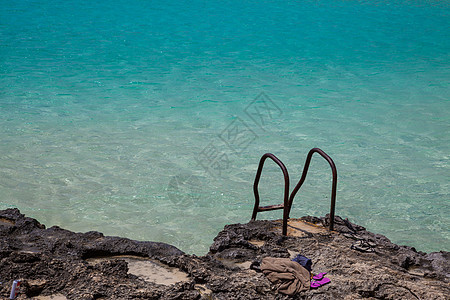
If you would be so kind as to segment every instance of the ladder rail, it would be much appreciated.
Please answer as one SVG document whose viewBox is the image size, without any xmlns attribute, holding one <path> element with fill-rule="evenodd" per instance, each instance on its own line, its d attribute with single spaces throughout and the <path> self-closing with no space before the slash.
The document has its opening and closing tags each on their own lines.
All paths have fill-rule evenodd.
<svg viewBox="0 0 450 300">
<path fill-rule="evenodd" d="M 290 208 L 289 205 L 289 177 L 287 169 L 283 163 L 276 156 L 271 153 L 266 153 L 261 157 L 258 168 L 253 187 L 255 198 L 255 204 L 251 220 L 254 221 L 259 210 L 260 211 L 266 211 L 279 209 L 283 208 L 283 235 L 287 235 L 287 221 L 289 217 Z M 282 205 L 274 205 L 263 207 L 259 207 L 260 199 L 258 188 L 259 182 L 264 164 L 267 158 L 269 158 L 275 162 L 279 166 L 283 173 L 285 183 L 284 196 L 284 201 Z"/>
<path fill-rule="evenodd" d="M 335 203 L 336 201 L 337 177 L 337 170 L 333 160 L 322 150 L 318 148 L 314 148 L 309 151 L 306 159 L 301 178 L 291 193 L 289 198 L 288 213 L 288 217 L 289 219 L 290 210 L 294 199 L 297 193 L 305 181 L 311 160 L 313 154 L 316 153 L 320 154 L 329 164 L 332 170 L 332 177 L 333 175 L 332 184 L 331 200 L 330 211 L 330 222 L 329 227 L 330 231 L 334 230 Z"/>
</svg>

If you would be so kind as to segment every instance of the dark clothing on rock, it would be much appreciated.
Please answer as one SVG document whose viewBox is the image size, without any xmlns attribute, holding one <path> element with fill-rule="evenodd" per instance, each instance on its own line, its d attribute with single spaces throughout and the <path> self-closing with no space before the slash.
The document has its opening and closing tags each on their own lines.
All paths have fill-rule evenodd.
<svg viewBox="0 0 450 300">
<path fill-rule="evenodd" d="M 278 292 L 289 295 L 293 295 L 302 291 L 308 290 L 310 286 L 310 272 L 307 270 L 298 263 L 287 258 L 281 258 L 265 257 L 261 263 L 261 269 L 266 277 L 276 286 Z"/>
<path fill-rule="evenodd" d="M 311 259 L 308 258 L 300 254 L 299 254 L 294 258 L 291 260 L 294 261 L 300 264 L 310 272 L 311 272 L 312 268 L 312 263 Z"/>
</svg>

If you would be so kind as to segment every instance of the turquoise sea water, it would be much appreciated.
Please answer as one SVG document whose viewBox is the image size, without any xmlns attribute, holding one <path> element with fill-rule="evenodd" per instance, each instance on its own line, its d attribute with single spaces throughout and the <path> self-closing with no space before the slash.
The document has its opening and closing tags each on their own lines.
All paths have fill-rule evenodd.
<svg viewBox="0 0 450 300">
<path fill-rule="evenodd" d="M 14 207 L 48 225 L 57 225 L 76 231 L 98 230 L 108 234 L 170 243 L 189 253 L 204 254 L 217 233 L 228 223 L 247 222 L 250 218 L 254 202 L 252 186 L 259 159 L 266 152 L 274 152 L 287 166 L 293 181 L 298 180 L 309 148 L 320 147 L 333 158 L 338 170 L 337 214 L 385 235 L 395 242 L 413 246 L 422 251 L 450 250 L 449 164 L 450 152 L 450 4 L 446 1 L 233 1 L 123 1 L 119 0 L 99 1 L 2 1 L 0 9 L 0 209 Z M 294 202 L 291 216 L 324 215 L 329 211 L 331 176 L 328 164 L 318 156 L 313 159 L 306 183 Z M 272 163 L 264 169 L 260 192 L 264 204 L 282 203 L 282 174 Z M 259 214 L 258 218 L 280 218 L 281 211 Z"/>
</svg>

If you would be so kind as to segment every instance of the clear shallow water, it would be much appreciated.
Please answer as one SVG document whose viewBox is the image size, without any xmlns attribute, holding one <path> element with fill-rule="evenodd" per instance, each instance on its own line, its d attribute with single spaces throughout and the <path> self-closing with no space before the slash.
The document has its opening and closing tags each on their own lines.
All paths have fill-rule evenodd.
<svg viewBox="0 0 450 300">
<path fill-rule="evenodd" d="M 124 1 L 27 1 L 2 3 L 0 14 L 0 208 L 14 207 L 48 225 L 57 225 L 76 231 L 98 230 L 108 234 L 170 243 L 189 253 L 205 254 L 216 233 L 227 223 L 248 222 L 253 206 L 252 184 L 260 156 L 266 152 L 273 152 L 286 164 L 294 181 L 299 178 L 309 148 L 320 147 L 334 159 L 339 175 L 336 213 L 400 243 L 425 251 L 450 250 L 449 169 L 450 7 L 447 2 L 419 1 L 330 1 L 309 1 L 136 1 L 131 4 Z M 318 157 L 313 160 L 305 186 L 295 200 L 291 216 L 322 215 L 328 212 L 331 177 L 328 164 Z M 260 192 L 266 204 L 282 202 L 282 175 L 273 165 L 266 165 Z M 260 214 L 260 218 L 280 218 L 279 212 Z M 253 114 L 256 108 L 262 112 L 263 119 Z"/>
</svg>

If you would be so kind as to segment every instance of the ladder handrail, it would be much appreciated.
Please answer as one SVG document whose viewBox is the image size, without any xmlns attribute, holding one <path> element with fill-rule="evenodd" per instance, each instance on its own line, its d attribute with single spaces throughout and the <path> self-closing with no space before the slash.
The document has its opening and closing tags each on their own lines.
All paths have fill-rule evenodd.
<svg viewBox="0 0 450 300">
<path fill-rule="evenodd" d="M 270 153 L 266 153 L 261 157 L 258 168 L 253 187 L 255 198 L 255 204 L 251 220 L 255 220 L 259 208 L 260 196 L 259 198 L 258 186 L 264 164 L 266 159 L 269 158 L 273 160 L 281 169 L 283 173 L 284 177 L 285 185 L 284 195 L 283 214 L 283 235 L 287 235 L 287 220 L 289 217 L 290 208 L 289 205 L 289 177 L 287 169 L 283 163 L 274 155 Z"/>
<path fill-rule="evenodd" d="M 291 193 L 289 198 L 288 211 L 288 219 L 293 200 L 299 189 L 300 189 L 306 178 L 312 156 L 314 153 L 318 153 L 330 164 L 332 171 L 333 178 L 332 185 L 331 201 L 330 212 L 330 224 L 329 228 L 331 232 L 334 228 L 335 203 L 336 199 L 337 179 L 337 172 L 336 167 L 333 160 L 322 150 L 318 148 L 314 148 L 309 151 L 303 170 L 302 176 L 301 178 Z"/>
</svg>

